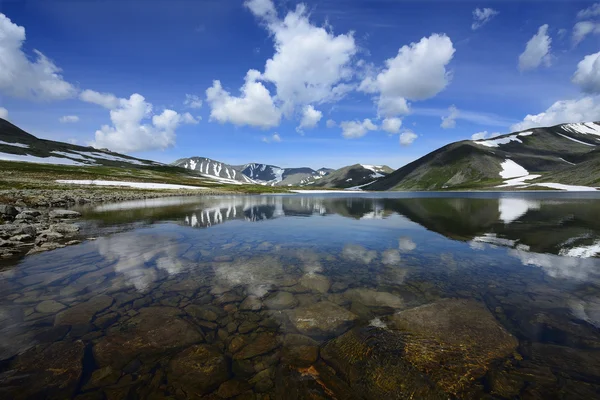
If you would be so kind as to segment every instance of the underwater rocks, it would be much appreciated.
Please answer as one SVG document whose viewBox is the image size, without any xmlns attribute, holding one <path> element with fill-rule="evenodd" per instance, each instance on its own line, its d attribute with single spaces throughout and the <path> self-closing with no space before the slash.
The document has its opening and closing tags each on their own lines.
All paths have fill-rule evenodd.
<svg viewBox="0 0 600 400">
<path fill-rule="evenodd" d="M 284 291 L 280 291 L 275 294 L 264 301 L 264 304 L 267 308 L 275 310 L 287 309 L 295 307 L 298 303 L 298 301 L 293 294 Z"/>
<path fill-rule="evenodd" d="M 112 297 L 105 295 L 98 295 L 85 302 L 76 305 L 61 312 L 56 315 L 54 323 L 55 326 L 66 325 L 84 325 L 90 323 L 93 316 L 97 313 L 104 310 L 112 305 L 113 301 L 114 301 Z"/>
<path fill-rule="evenodd" d="M 326 301 L 321 301 L 307 306 L 301 307 L 287 311 L 288 318 L 292 324 L 298 331 L 304 335 L 316 337 L 331 337 L 339 335 L 348 329 L 359 317 L 349 311 L 333 303 Z"/>
<path fill-rule="evenodd" d="M 476 301 L 449 299 L 399 312 L 387 319 L 387 328 L 370 326 L 354 328 L 342 336 L 332 340 L 321 349 L 321 357 L 336 369 L 356 391 L 366 398 L 423 398 L 445 398 L 458 395 L 466 389 L 473 380 L 483 376 L 493 361 L 511 356 L 517 347 L 518 341 L 498 323 L 487 309 Z"/>
<path fill-rule="evenodd" d="M 189 397 L 196 395 L 203 395 L 211 392 L 228 380 L 230 376 L 228 359 L 217 349 L 209 345 L 202 344 L 190 347 L 175 356 L 171 361 L 169 365 L 168 374 L 169 380 L 174 387 L 189 395 Z M 226 387 L 222 392 L 230 392 L 234 389 Z"/>
</svg>

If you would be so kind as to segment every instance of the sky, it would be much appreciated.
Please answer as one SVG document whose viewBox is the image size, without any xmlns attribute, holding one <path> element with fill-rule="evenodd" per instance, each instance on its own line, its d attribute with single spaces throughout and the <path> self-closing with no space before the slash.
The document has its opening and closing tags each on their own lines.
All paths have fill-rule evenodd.
<svg viewBox="0 0 600 400">
<path fill-rule="evenodd" d="M 357 163 L 400 167 L 448 143 L 562 123 L 600 120 L 600 4 L 592 1 L 504 1 L 297 0 L 0 0 L 0 116 L 38 137 L 97 147 L 168 163 L 180 158 L 195 156 L 208 157 L 233 165 L 256 162 L 288 167 L 337 168 Z"/>
</svg>

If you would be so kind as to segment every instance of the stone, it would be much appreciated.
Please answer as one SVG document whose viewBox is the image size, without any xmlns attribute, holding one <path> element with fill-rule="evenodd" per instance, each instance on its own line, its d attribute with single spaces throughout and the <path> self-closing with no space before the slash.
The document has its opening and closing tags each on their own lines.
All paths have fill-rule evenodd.
<svg viewBox="0 0 600 400">
<path fill-rule="evenodd" d="M 202 395 L 207 394 L 220 387 L 220 385 L 228 380 L 230 376 L 229 364 L 227 358 L 214 347 L 209 345 L 194 345 L 176 355 L 169 364 L 168 371 L 169 382 L 171 382 L 174 388 L 187 393 L 193 393 L 196 395 Z"/>
<path fill-rule="evenodd" d="M 280 291 L 271 296 L 264 301 L 265 307 L 276 310 L 287 309 L 292 308 L 296 306 L 298 302 L 294 295 L 288 292 Z"/>
<path fill-rule="evenodd" d="M 288 334 L 284 336 L 281 358 L 282 363 L 292 365 L 298 367 L 308 367 L 318 360 L 319 350 L 319 346 L 318 342 L 311 338 L 303 335 L 293 334 Z"/>
<path fill-rule="evenodd" d="M 104 310 L 112 305 L 113 301 L 112 297 L 105 295 L 98 295 L 85 302 L 80 303 L 57 314 L 54 323 L 55 326 L 62 325 L 73 325 L 88 324 L 96 313 Z"/>
<path fill-rule="evenodd" d="M 240 305 L 239 309 L 241 310 L 248 311 L 257 311 L 261 310 L 262 306 L 262 302 L 261 299 L 256 296 L 252 295 L 248 295 Z"/>
<path fill-rule="evenodd" d="M 221 384 L 216 392 L 219 397 L 227 399 L 237 396 L 250 389 L 251 387 L 248 382 L 238 379 L 232 379 Z"/>
<path fill-rule="evenodd" d="M 55 313 L 67 307 L 63 304 L 59 302 L 52 300 L 47 300 L 39 303 L 35 308 L 36 311 L 42 313 Z"/>
<path fill-rule="evenodd" d="M 0 215 L 5 216 L 13 217 L 18 216 L 19 212 L 14 206 L 8 205 L 0 205 Z"/>
<path fill-rule="evenodd" d="M 350 289 L 344 292 L 344 297 L 352 301 L 356 301 L 367 307 L 372 307 L 376 308 L 381 307 L 386 308 L 401 309 L 406 307 L 402 298 L 391 293 L 378 291 L 370 289 L 362 288 L 360 289 Z"/>
<path fill-rule="evenodd" d="M 66 219 L 77 218 L 81 216 L 82 215 L 78 212 L 70 210 L 57 209 L 56 210 L 52 210 L 49 214 L 50 218 L 57 219 Z"/>
<path fill-rule="evenodd" d="M 273 387 L 273 380 L 272 382 L 273 370 L 271 369 L 266 369 L 259 372 L 249 380 L 249 383 L 254 386 L 255 391 L 261 393 L 266 392 Z"/>
<path fill-rule="evenodd" d="M 15 399 L 36 398 L 71 398 L 76 388 L 82 373 L 82 363 L 84 351 L 84 344 L 80 341 L 71 342 L 61 341 L 53 343 L 48 346 L 42 345 L 36 346 L 17 357 L 13 368 L 16 372 L 13 382 L 3 382 L 3 386 L 10 393 L 3 392 L 7 398 Z"/>
<path fill-rule="evenodd" d="M 41 215 L 41 212 L 37 210 L 30 209 L 26 209 L 21 211 L 21 214 L 25 214 L 30 216 L 33 217 L 37 217 Z"/>
<path fill-rule="evenodd" d="M 201 342 L 203 338 L 202 334 L 190 323 L 180 317 L 182 313 L 179 309 L 168 307 L 147 307 L 139 310 L 139 314 L 121 324 L 114 325 L 107 331 L 107 335 L 103 337 L 94 345 L 93 354 L 99 366 L 111 366 L 116 369 L 122 368 L 135 358 L 150 359 L 180 348 Z"/>
<path fill-rule="evenodd" d="M 249 359 L 260 355 L 265 354 L 277 348 L 280 344 L 275 334 L 271 333 L 260 333 L 243 348 L 233 356 L 234 359 L 241 360 Z"/>
<path fill-rule="evenodd" d="M 222 310 L 216 307 L 208 305 L 204 306 L 192 305 L 187 306 L 183 309 L 195 319 L 203 320 L 211 322 L 215 322 L 218 318 L 224 314 Z"/>
<path fill-rule="evenodd" d="M 244 334 L 250 332 L 254 330 L 259 326 L 257 322 L 251 321 L 244 321 L 239 325 L 238 330 L 240 333 Z"/>
<path fill-rule="evenodd" d="M 330 280 L 325 276 L 320 274 L 316 274 L 312 273 L 313 274 L 307 274 L 302 277 L 299 281 L 301 285 L 311 290 L 311 291 L 315 291 L 321 293 L 328 293 L 330 286 Z"/>
<path fill-rule="evenodd" d="M 343 308 L 333 303 L 326 301 L 321 301 L 305 307 L 300 307 L 286 312 L 293 326 L 301 333 L 308 336 L 319 337 L 323 338 L 337 336 L 349 329 L 358 318 L 358 316 Z"/>
<path fill-rule="evenodd" d="M 32 240 L 33 238 L 31 235 L 27 234 L 19 234 L 21 235 L 17 235 L 10 238 L 11 241 L 18 242 L 24 242 Z"/>
<path fill-rule="evenodd" d="M 56 241 L 62 239 L 64 236 L 60 233 L 47 230 L 43 231 L 41 231 L 36 238 L 35 243 L 39 245 L 43 243 Z"/>
<path fill-rule="evenodd" d="M 230 342 L 228 347 L 228 351 L 232 354 L 236 353 L 238 351 L 244 347 L 248 343 L 249 339 L 247 335 L 237 335 L 232 338 Z"/>
<path fill-rule="evenodd" d="M 49 229 L 50 231 L 57 232 L 64 235 L 69 235 L 76 234 L 80 229 L 77 225 L 65 223 L 57 223 L 59 224 L 54 224 L 50 225 Z"/>
</svg>

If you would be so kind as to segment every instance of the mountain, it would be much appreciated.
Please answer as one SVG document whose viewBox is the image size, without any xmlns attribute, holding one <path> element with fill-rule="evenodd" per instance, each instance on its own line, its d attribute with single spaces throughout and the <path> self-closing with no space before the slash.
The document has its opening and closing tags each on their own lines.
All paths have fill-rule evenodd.
<svg viewBox="0 0 600 400">
<path fill-rule="evenodd" d="M 393 169 L 387 166 L 378 166 L 362 164 L 355 164 L 331 172 L 319 179 L 307 184 L 318 187 L 333 188 L 359 188 L 385 177 L 393 172 Z"/>
<path fill-rule="evenodd" d="M 330 169 L 322 168 L 316 171 L 308 167 L 296 168 L 283 168 L 271 165 L 254 163 L 250 163 L 240 167 L 243 174 L 255 180 L 267 185 L 276 186 L 300 186 L 326 175 Z"/>
<path fill-rule="evenodd" d="M 149 160 L 145 160 L 113 152 L 106 149 L 99 149 L 49 140 L 40 139 L 26 132 L 9 122 L 0 118 L 0 160 L 30 162 L 44 164 L 74 165 L 89 166 L 97 165 L 115 167 L 152 167 L 163 166 L 163 164 Z"/>
<path fill-rule="evenodd" d="M 256 181 L 245 175 L 237 168 L 227 164 L 204 157 L 193 157 L 189 158 L 184 158 L 176 160 L 172 165 L 195 171 L 203 176 L 212 178 L 225 183 L 257 183 Z"/>
<path fill-rule="evenodd" d="M 528 187 L 532 185 L 551 187 L 556 184 L 600 186 L 600 123 L 592 123 L 564 124 L 546 128 L 537 128 L 500 136 L 485 140 L 469 140 L 452 143 L 430 153 L 363 188 L 367 190 L 429 190 L 452 189 L 491 188 L 497 187 L 512 188 Z"/>
</svg>

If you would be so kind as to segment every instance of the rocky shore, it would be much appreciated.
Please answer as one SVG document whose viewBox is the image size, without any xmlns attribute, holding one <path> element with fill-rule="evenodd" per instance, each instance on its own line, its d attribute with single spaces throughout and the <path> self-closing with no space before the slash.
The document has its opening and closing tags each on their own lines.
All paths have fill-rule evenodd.
<svg viewBox="0 0 600 400">
<path fill-rule="evenodd" d="M 202 191 L 182 190 L 156 191 L 105 189 L 85 189 L 63 190 L 54 189 L 42 190 L 28 189 L 18 190 L 0 190 L 0 259 L 13 257 L 25 254 L 32 254 L 80 243 L 81 239 L 91 239 L 80 237 L 77 219 L 81 216 L 78 212 L 61 208 L 94 203 L 101 203 L 178 196 L 190 196 L 222 194 L 222 192 L 211 190 Z"/>
</svg>

